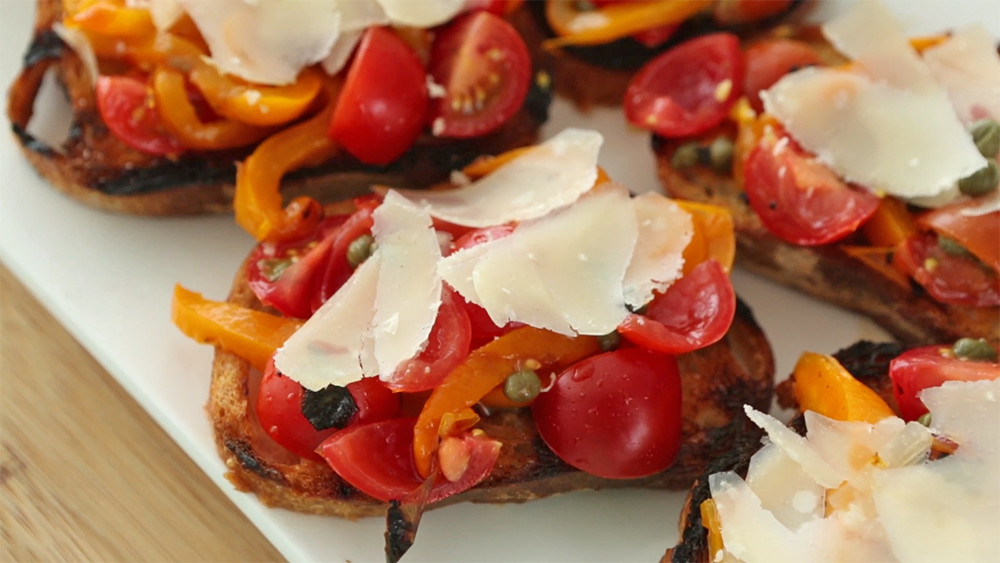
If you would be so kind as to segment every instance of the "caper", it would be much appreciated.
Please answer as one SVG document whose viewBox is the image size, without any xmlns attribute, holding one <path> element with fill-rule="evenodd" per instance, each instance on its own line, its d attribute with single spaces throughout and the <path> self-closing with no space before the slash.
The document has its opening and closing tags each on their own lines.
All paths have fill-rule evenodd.
<svg viewBox="0 0 1000 563">
<path fill-rule="evenodd" d="M 958 256 L 967 256 L 971 254 L 961 243 L 949 237 L 938 235 L 938 241 L 939 247 L 945 252 L 951 255 Z"/>
<path fill-rule="evenodd" d="M 993 119 L 985 118 L 973 124 L 970 131 L 973 140 L 982 155 L 989 158 L 996 157 L 1000 149 L 1000 123 Z"/>
<path fill-rule="evenodd" d="M 621 336 L 616 330 L 609 333 L 598 337 L 598 341 L 602 351 L 608 352 L 617 348 L 621 341 Z"/>
<path fill-rule="evenodd" d="M 689 168 L 698 164 L 699 160 L 698 150 L 700 146 L 695 142 L 688 142 L 677 147 L 671 159 L 671 166 L 675 169 L 679 170 Z"/>
<path fill-rule="evenodd" d="M 526 402 L 534 399 L 539 395 L 541 388 L 541 383 L 538 375 L 534 370 L 528 369 L 521 369 L 509 375 L 505 380 L 503 390 L 505 396 L 510 400 L 516 402 Z"/>
<path fill-rule="evenodd" d="M 979 196 L 994 191 L 1000 181 L 1000 172 L 996 161 L 992 159 L 987 159 L 987 166 L 958 181 L 958 186 L 961 192 L 967 195 L 974 196 Z"/>
<path fill-rule="evenodd" d="M 266 259 L 261 259 L 258 263 L 259 272 L 269 281 L 274 282 L 280 278 L 284 271 L 288 269 L 295 261 L 291 258 L 270 258 Z"/>
<path fill-rule="evenodd" d="M 373 253 L 375 244 L 373 236 L 366 233 L 353 240 L 349 245 L 347 251 L 347 260 L 352 267 L 357 267 L 367 259 Z"/>
<path fill-rule="evenodd" d="M 932 417 L 930 411 L 920 416 L 917 420 L 917 422 L 927 427 L 930 427 L 932 421 Z"/>
<path fill-rule="evenodd" d="M 984 338 L 961 338 L 953 344 L 952 351 L 956 357 L 966 360 L 989 361 L 996 362 L 998 359 L 998 351 Z"/>
<path fill-rule="evenodd" d="M 734 151 L 734 145 L 732 140 L 725 136 L 719 136 L 709 145 L 709 163 L 713 170 L 721 174 L 731 171 Z"/>
</svg>

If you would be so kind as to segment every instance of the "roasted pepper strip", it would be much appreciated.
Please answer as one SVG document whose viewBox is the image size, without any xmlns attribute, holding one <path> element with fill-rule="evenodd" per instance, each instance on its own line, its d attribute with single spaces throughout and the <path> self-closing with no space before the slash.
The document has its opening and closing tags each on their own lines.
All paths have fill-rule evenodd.
<svg viewBox="0 0 1000 563">
<path fill-rule="evenodd" d="M 914 220 L 903 201 L 891 196 L 886 196 L 881 199 L 878 207 L 875 212 L 860 228 L 872 246 L 894 247 L 911 236 L 917 233 L 917 228 Z"/>
<path fill-rule="evenodd" d="M 892 258 L 896 247 L 890 247 L 842 246 L 844 252 L 863 263 L 887 279 L 907 290 L 912 290 L 911 278 L 892 265 Z"/>
<path fill-rule="evenodd" d="M 129 61 L 140 67 L 149 68 L 158 65 L 165 64 L 187 73 L 205 53 L 198 45 L 193 42 L 169 33 L 163 33 L 145 37 L 123 39 L 97 33 L 86 33 L 89 42 L 98 58 Z"/>
<path fill-rule="evenodd" d="M 271 129 L 246 124 L 239 121 L 224 119 L 204 123 L 199 119 L 196 109 L 189 100 L 184 75 L 179 71 L 160 66 L 154 73 L 152 81 L 154 98 L 157 110 L 166 129 L 187 147 L 198 150 L 215 150 L 245 146 L 258 142 L 270 133 Z"/>
<path fill-rule="evenodd" d="M 175 285 L 171 314 L 173 323 L 186 335 L 199 342 L 214 345 L 248 360 L 252 366 L 262 371 L 275 352 L 301 325 L 302 321 L 274 315 L 249 309 L 232 303 L 207 300 L 199 294 Z"/>
<path fill-rule="evenodd" d="M 512 373 L 522 368 L 525 363 L 539 363 L 545 371 L 560 371 L 586 357 L 600 352 L 600 345 L 597 337 L 570 337 L 528 326 L 513 330 L 472 352 L 431 394 L 420 413 L 414 431 L 414 453 L 417 470 L 424 478 L 431 474 L 432 460 L 439 441 L 439 427 L 444 416 L 450 413 L 459 413 L 477 403 L 480 399 Z"/>
<path fill-rule="evenodd" d="M 300 117 L 309 107 L 316 98 L 322 88 L 322 77 L 318 70 L 311 68 L 305 69 L 294 83 L 286 86 L 267 86 L 251 84 L 237 78 L 222 74 L 213 65 L 200 61 L 191 71 L 189 76 L 191 83 L 197 87 L 215 112 L 227 118 L 258 126 L 267 126 L 284 124 Z"/>
<path fill-rule="evenodd" d="M 295 232 L 301 217 L 293 208 L 315 208 L 301 201 L 284 210 L 280 188 L 281 178 L 288 172 L 307 165 L 316 164 L 335 155 L 339 147 L 327 135 L 327 128 L 336 98 L 332 93 L 325 109 L 309 119 L 282 131 L 263 141 L 245 161 L 237 167 L 236 189 L 234 199 L 236 222 L 258 240 L 269 238 L 284 238 Z"/>
<path fill-rule="evenodd" d="M 104 1 L 89 3 L 78 10 L 65 16 L 64 25 L 119 38 L 138 38 L 151 36 L 157 33 L 149 11 L 141 8 L 133 8 L 120 5 L 116 3 Z"/>
<path fill-rule="evenodd" d="M 683 251 L 684 265 L 683 273 L 686 275 L 698 265 L 707 260 L 713 258 L 718 261 L 726 273 L 730 273 L 735 259 L 736 247 L 733 218 L 729 210 L 720 206 L 680 200 L 675 200 L 678 205 L 691 214 L 694 225 L 694 233 L 691 241 Z"/>
<path fill-rule="evenodd" d="M 546 16 L 550 26 L 560 36 L 543 42 L 543 47 L 548 49 L 571 45 L 591 45 L 607 43 L 649 29 L 680 23 L 690 18 L 711 5 L 712 0 L 664 0 L 623 2 L 605 6 L 597 10 L 583 11 L 578 8 L 579 3 L 575 0 L 546 0 Z"/>
<path fill-rule="evenodd" d="M 715 501 L 710 498 L 701 503 L 699 508 L 703 526 L 707 531 L 707 545 L 709 560 L 715 560 L 717 553 L 724 550 L 721 521 Z"/>
<path fill-rule="evenodd" d="M 807 352 L 800 357 L 793 372 L 794 382 L 794 395 L 801 411 L 810 410 L 836 420 L 875 423 L 884 418 L 896 415 L 887 403 L 875 392 L 856 379 L 832 356 Z"/>
</svg>

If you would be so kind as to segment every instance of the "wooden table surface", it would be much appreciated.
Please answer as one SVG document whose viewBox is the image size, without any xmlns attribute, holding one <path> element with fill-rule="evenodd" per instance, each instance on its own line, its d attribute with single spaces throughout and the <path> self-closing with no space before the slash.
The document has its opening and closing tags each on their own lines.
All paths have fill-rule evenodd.
<svg viewBox="0 0 1000 563">
<path fill-rule="evenodd" d="M 0 267 L 0 561 L 282 561 L 279 553 L 111 376 L 55 321 L 6 268 Z"/>
</svg>

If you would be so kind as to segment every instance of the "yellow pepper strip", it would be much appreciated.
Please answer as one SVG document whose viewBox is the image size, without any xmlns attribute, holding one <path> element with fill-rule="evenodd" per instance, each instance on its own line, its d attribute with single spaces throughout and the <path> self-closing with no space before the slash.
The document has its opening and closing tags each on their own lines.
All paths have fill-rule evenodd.
<svg viewBox="0 0 1000 563">
<path fill-rule="evenodd" d="M 605 6 L 597 10 L 581 11 L 577 0 L 546 0 L 546 17 L 551 27 L 560 36 L 543 42 L 543 48 L 550 49 L 571 45 L 592 45 L 608 43 L 648 29 L 681 23 L 712 5 L 712 0 L 659 0 L 623 2 Z"/>
<path fill-rule="evenodd" d="M 887 247 L 883 246 L 875 247 L 844 245 L 843 249 L 848 255 L 860 261 L 887 279 L 897 284 L 904 289 L 910 290 L 912 286 L 909 277 L 900 270 L 893 266 L 891 260 L 895 247 Z"/>
<path fill-rule="evenodd" d="M 146 37 L 158 33 L 149 11 L 145 9 L 127 7 L 106 1 L 90 3 L 77 11 L 66 16 L 64 23 L 68 27 L 73 27 L 86 31 L 96 32 L 109 36 L 121 38 L 133 38 Z"/>
<path fill-rule="evenodd" d="M 949 36 L 946 34 L 939 34 L 939 35 L 915 37 L 910 38 L 909 41 L 911 47 L 919 53 L 922 53 L 926 50 L 935 47 L 948 40 Z"/>
<path fill-rule="evenodd" d="M 205 53 L 200 47 L 193 42 L 172 34 L 163 33 L 148 37 L 123 39 L 95 33 L 87 33 L 88 40 L 97 56 L 104 59 L 129 61 L 140 67 L 152 68 L 157 65 L 165 64 L 187 73 Z"/>
<path fill-rule="evenodd" d="M 275 352 L 301 325 L 303 321 L 252 310 L 232 303 L 207 300 L 199 294 L 175 285 L 171 311 L 173 323 L 187 336 L 201 343 L 211 344 L 248 360 L 252 366 L 262 371 Z"/>
<path fill-rule="evenodd" d="M 873 423 L 895 414 L 889 406 L 879 395 L 856 379 L 832 356 L 807 352 L 800 357 L 794 369 L 794 395 L 802 411 L 811 410 L 833 419 L 844 421 L 859 421 Z"/>
<path fill-rule="evenodd" d="M 702 521 L 702 526 L 707 529 L 707 538 L 708 560 L 714 561 L 717 553 L 724 550 L 722 534 L 722 526 L 716 505 L 713 499 L 709 498 L 701 503 L 699 508 Z"/>
<path fill-rule="evenodd" d="M 206 123 L 201 122 L 194 107 L 188 98 L 184 75 L 179 71 L 160 66 L 152 77 L 154 100 L 159 114 L 165 128 L 186 147 L 198 150 L 215 150 L 245 146 L 258 142 L 270 133 L 271 129 L 246 124 L 239 121 L 223 119 Z"/>
<path fill-rule="evenodd" d="M 316 98 L 322 88 L 322 77 L 319 71 L 313 68 L 308 68 L 301 73 L 296 82 L 285 86 L 272 86 L 254 85 L 240 79 L 222 74 L 217 68 L 200 60 L 190 72 L 189 79 L 200 91 L 214 111 L 222 116 L 249 124 L 260 126 L 270 126 L 284 124 L 300 117 Z"/>
<path fill-rule="evenodd" d="M 683 251 L 684 265 L 683 271 L 685 275 L 706 260 L 713 258 L 718 261 L 726 273 L 730 272 L 735 259 L 736 247 L 733 218 L 729 210 L 720 206 L 681 200 L 675 200 L 680 207 L 691 214 L 694 225 L 694 233 L 691 241 Z"/>
<path fill-rule="evenodd" d="M 336 154 L 338 147 L 327 135 L 328 124 L 336 101 L 336 95 L 331 95 L 325 109 L 307 120 L 285 129 L 263 141 L 243 163 L 238 165 L 234 201 L 236 222 L 258 240 L 288 236 L 297 230 L 302 214 L 295 212 L 295 206 L 290 205 L 287 211 L 282 207 L 282 197 L 280 191 L 281 178 L 289 171 L 325 160 Z M 298 207 L 313 208 L 317 206 L 300 202 Z"/>
<path fill-rule="evenodd" d="M 423 477 L 430 476 L 434 453 L 438 448 L 440 423 L 448 413 L 459 413 L 473 406 L 492 389 L 530 360 L 542 365 L 541 370 L 558 372 L 578 361 L 601 351 L 597 337 L 570 337 L 528 326 L 508 332 L 470 353 L 466 360 L 448 375 L 442 383 L 434 389 L 420 413 L 414 429 L 414 451 L 416 468 Z"/>
<path fill-rule="evenodd" d="M 873 246 L 894 247 L 918 231 L 914 219 L 907 208 L 904 202 L 894 197 L 887 196 L 882 198 L 876 211 L 861 227 L 862 232 Z"/>
</svg>

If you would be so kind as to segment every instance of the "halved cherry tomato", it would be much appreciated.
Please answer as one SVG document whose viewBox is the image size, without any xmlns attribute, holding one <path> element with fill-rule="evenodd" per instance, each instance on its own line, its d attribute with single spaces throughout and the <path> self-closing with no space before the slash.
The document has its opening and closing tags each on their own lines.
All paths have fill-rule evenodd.
<svg viewBox="0 0 1000 563">
<path fill-rule="evenodd" d="M 787 136 L 779 138 L 771 134 L 765 134 L 749 155 L 744 166 L 744 187 L 751 206 L 771 233 L 791 243 L 801 245 L 818 245 L 837 241 L 854 232 L 863 222 L 874 214 L 879 205 L 879 198 L 866 190 L 849 186 L 842 181 L 827 167 L 802 150 Z"/>
<path fill-rule="evenodd" d="M 509 323 L 503 327 L 498 327 L 483 307 L 471 302 L 463 300 L 465 309 L 470 321 L 471 329 L 470 349 L 476 349 L 511 329 L 522 325 L 518 323 Z M 453 252 L 468 248 L 509 235 L 517 226 L 513 224 L 504 224 L 470 231 L 460 237 L 453 242 L 451 250 Z"/>
<path fill-rule="evenodd" d="M 906 420 L 915 420 L 928 411 L 919 397 L 919 393 L 926 388 L 937 387 L 948 381 L 961 381 L 994 380 L 1000 377 L 1000 363 L 984 361 L 964 360 L 954 356 L 949 346 L 929 346 L 908 350 L 890 362 L 889 373 L 902 418 Z"/>
<path fill-rule="evenodd" d="M 980 203 L 974 200 L 932 210 L 918 217 L 917 223 L 921 228 L 929 229 L 953 239 L 993 269 L 1000 271 L 1000 212 L 995 212 L 976 215 L 967 215 L 962 212 Z"/>
<path fill-rule="evenodd" d="M 532 405 L 532 413 L 540 435 L 547 445 L 562 459 L 578 469 L 597 476 L 616 479 L 644 477 L 666 469 L 673 463 L 681 444 L 681 386 L 677 362 L 673 356 L 656 354 L 637 348 L 625 348 L 591 357 L 575 364 L 558 375 L 552 389 L 539 395 Z"/>
<path fill-rule="evenodd" d="M 437 317 L 429 335 L 427 344 L 423 351 L 415 357 L 402 362 L 386 383 L 395 391 L 417 392 L 433 389 L 456 367 L 463 362 L 468 355 L 470 347 L 471 333 L 470 321 L 464 305 L 464 299 L 451 289 L 445 288 L 442 292 L 442 300 Z"/>
<path fill-rule="evenodd" d="M 422 485 L 414 466 L 412 444 L 415 419 L 395 419 L 348 428 L 335 434 L 320 445 L 319 452 L 335 472 L 354 487 L 379 500 L 408 500 Z M 460 438 L 468 457 L 467 465 L 457 480 L 453 481 L 437 476 L 426 503 L 435 502 L 473 487 L 489 475 L 499 454 L 501 443 L 484 436 L 467 433 Z"/>
<path fill-rule="evenodd" d="M 382 165 L 392 162 L 409 149 L 423 130 L 426 119 L 429 98 L 425 71 L 420 60 L 412 48 L 388 27 L 373 27 L 367 29 L 358 46 L 330 122 L 329 137 L 342 145 L 352 155 L 364 163 Z"/>
<path fill-rule="evenodd" d="M 718 341 L 726 334 L 735 315 L 736 303 L 735 291 L 724 269 L 716 260 L 711 259 L 701 264 L 668 288 L 666 292 L 655 297 L 643 315 L 629 313 L 618 329 L 622 336 L 631 342 L 646 349 L 662 353 L 679 354 L 702 348 Z"/>
<path fill-rule="evenodd" d="M 277 371 L 272 358 L 267 365 L 262 377 L 255 407 L 258 420 L 265 432 L 280 445 L 297 456 L 318 461 L 323 459 L 315 452 L 321 442 L 337 432 L 337 428 L 318 430 L 303 415 L 301 408 L 303 389 L 299 383 Z M 399 396 L 395 395 L 377 378 L 364 378 L 346 385 L 358 409 L 347 425 L 351 426 L 387 420 L 397 415 L 400 405 Z"/>
<path fill-rule="evenodd" d="M 994 271 L 967 256 L 950 254 L 940 247 L 937 236 L 931 233 L 923 233 L 912 237 L 897 247 L 893 263 L 898 268 L 909 275 L 935 299 L 943 303 L 971 306 L 1000 306 L 1000 276 Z"/>
<path fill-rule="evenodd" d="M 636 126 L 667 137 L 681 137 L 705 132 L 722 122 L 741 93 L 744 79 L 744 65 L 738 38 L 729 33 L 717 33 L 690 40 L 667 51 L 647 63 L 629 83 L 624 100 L 624 107 L 627 119 Z"/>
<path fill-rule="evenodd" d="M 531 77 L 531 61 L 527 48 L 517 31 L 505 20 L 489 12 L 477 11 L 460 17 L 441 30 L 433 43 L 428 71 L 434 81 L 445 89 L 445 96 L 432 99 L 430 116 L 433 132 L 438 136 L 464 138 L 483 135 L 496 129 L 510 119 L 521 107 L 529 89 Z"/>
<path fill-rule="evenodd" d="M 128 76 L 103 76 L 98 77 L 96 85 L 96 101 L 102 120 L 116 137 L 133 148 L 151 154 L 164 156 L 181 154 L 186 148 L 164 128 L 154 103 L 152 93 L 145 82 Z"/>
<path fill-rule="evenodd" d="M 312 303 L 313 311 L 319 307 L 343 285 L 353 272 L 353 268 L 348 260 L 347 253 L 352 242 L 363 235 L 370 234 L 374 223 L 373 213 L 381 201 L 376 197 L 365 197 L 355 199 L 356 210 L 340 228 L 331 234 L 331 248 L 329 258 L 326 262 L 326 269 L 318 287 L 314 293 Z"/>
<path fill-rule="evenodd" d="M 795 40 L 778 38 L 758 42 L 747 48 L 744 54 L 746 69 L 743 92 L 748 98 L 754 110 L 760 112 L 764 109 L 758 92 L 768 89 L 781 78 L 790 72 L 802 67 L 821 64 L 821 60 L 815 49 L 807 43 Z M 776 3 L 771 0 L 765 3 Z"/>
</svg>

